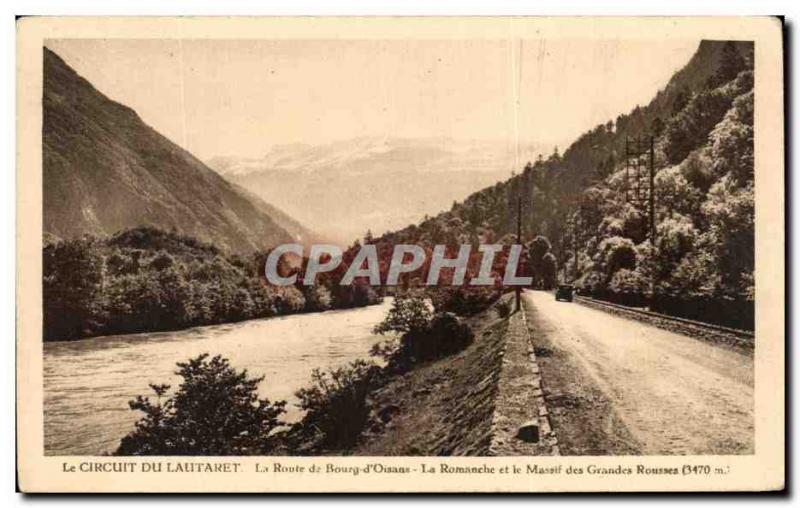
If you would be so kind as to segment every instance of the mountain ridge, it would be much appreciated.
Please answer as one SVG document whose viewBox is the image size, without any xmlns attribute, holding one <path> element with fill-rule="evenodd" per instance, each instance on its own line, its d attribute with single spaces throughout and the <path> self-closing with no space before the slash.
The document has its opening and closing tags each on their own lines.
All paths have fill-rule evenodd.
<svg viewBox="0 0 800 508">
<path fill-rule="evenodd" d="M 112 235 L 122 230 L 140 226 L 154 226 L 192 236 L 232 252 L 245 253 L 264 249 L 310 235 L 309 231 L 283 214 L 281 221 L 292 230 L 288 231 L 265 212 L 272 206 L 245 194 L 189 152 L 168 139 L 146 124 L 133 109 L 108 98 L 77 73 L 53 51 L 44 47 L 43 132 L 43 232 L 46 237 L 68 239 L 85 235 Z"/>
<path fill-rule="evenodd" d="M 434 214 L 471 192 L 508 177 L 516 161 L 516 155 L 509 141 L 454 140 L 443 138 L 415 138 L 365 136 L 321 145 L 290 144 L 273 146 L 263 158 L 242 158 L 221 157 L 210 159 L 207 164 L 225 177 L 285 210 L 302 222 L 320 224 L 320 229 L 345 244 L 359 238 L 369 229 L 378 234 L 421 219 L 428 214 Z M 522 146 L 519 160 L 531 158 L 545 150 L 544 146 L 532 145 Z"/>
</svg>

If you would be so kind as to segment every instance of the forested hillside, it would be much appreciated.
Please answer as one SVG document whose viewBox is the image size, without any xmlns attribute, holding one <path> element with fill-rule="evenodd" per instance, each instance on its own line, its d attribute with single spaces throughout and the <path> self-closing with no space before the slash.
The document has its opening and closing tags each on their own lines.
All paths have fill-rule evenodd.
<svg viewBox="0 0 800 508">
<path fill-rule="evenodd" d="M 642 184 L 626 176 L 624 168 L 616 167 L 613 173 L 581 194 L 577 206 L 569 215 L 578 249 L 577 280 L 585 290 L 611 299 L 636 301 L 641 294 L 654 297 L 653 305 L 689 317 L 708 315 L 712 320 L 741 327 L 752 327 L 754 288 L 753 80 L 751 51 L 739 51 L 734 44 L 723 44 L 721 62 L 714 75 L 694 90 L 685 105 L 675 108 L 664 124 L 650 130 L 655 139 L 655 243 L 651 242 L 646 210 L 625 199 L 625 188 Z M 565 262 L 574 264 L 575 259 L 567 258 Z"/>
<path fill-rule="evenodd" d="M 522 230 L 526 243 L 538 236 L 547 237 L 562 277 L 601 297 L 642 301 L 652 296 L 650 284 L 654 282 L 658 294 L 753 302 L 753 46 L 748 42 L 703 41 L 689 63 L 678 72 L 650 103 L 588 131 L 563 152 L 529 163 L 510 179 L 473 194 L 447 212 L 376 240 L 380 243 L 493 243 L 515 232 L 518 200 L 522 209 Z M 654 139 L 656 247 L 649 242 L 648 209 L 626 198 L 626 186 L 633 191 L 638 184 L 645 195 L 649 188 L 645 170 L 638 181 L 626 177 L 626 143 L 633 147 L 637 139 Z M 577 273 L 572 255 L 578 250 Z"/>
</svg>

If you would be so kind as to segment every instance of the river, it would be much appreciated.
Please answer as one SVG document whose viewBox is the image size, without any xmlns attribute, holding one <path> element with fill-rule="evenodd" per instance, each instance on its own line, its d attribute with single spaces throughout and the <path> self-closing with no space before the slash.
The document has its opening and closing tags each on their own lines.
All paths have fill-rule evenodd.
<svg viewBox="0 0 800 508">
<path fill-rule="evenodd" d="M 372 327 L 383 319 L 392 301 L 387 297 L 382 304 L 363 308 L 276 317 L 230 324 L 200 327 L 178 331 L 100 337 L 70 342 L 44 343 L 44 423 L 45 453 L 49 455 L 97 455 L 112 452 L 142 414 L 129 409 L 128 401 L 140 394 L 152 394 L 147 383 L 169 383 L 175 389 L 181 379 L 175 375 L 175 364 L 202 353 L 221 354 L 237 369 L 247 368 L 251 375 L 266 376 L 259 388 L 261 397 L 288 401 L 286 420 L 296 422 L 302 415 L 293 392 L 309 383 L 312 369 L 341 366 L 356 358 L 368 358 L 369 348 L 381 338 L 371 333 Z"/>
</svg>

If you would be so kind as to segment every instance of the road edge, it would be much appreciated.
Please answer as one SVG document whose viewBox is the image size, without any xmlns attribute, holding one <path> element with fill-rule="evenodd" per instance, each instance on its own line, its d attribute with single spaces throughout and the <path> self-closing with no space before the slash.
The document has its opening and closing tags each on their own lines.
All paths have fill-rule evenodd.
<svg viewBox="0 0 800 508">
<path fill-rule="evenodd" d="M 561 455 L 557 438 L 551 424 L 544 396 L 540 371 L 528 329 L 526 314 L 524 310 L 520 310 L 510 315 L 505 343 L 501 352 L 502 360 L 497 386 L 496 403 L 491 425 L 491 438 L 488 455 L 495 456 L 520 455 Z M 531 442 L 533 432 L 536 442 Z"/>
</svg>

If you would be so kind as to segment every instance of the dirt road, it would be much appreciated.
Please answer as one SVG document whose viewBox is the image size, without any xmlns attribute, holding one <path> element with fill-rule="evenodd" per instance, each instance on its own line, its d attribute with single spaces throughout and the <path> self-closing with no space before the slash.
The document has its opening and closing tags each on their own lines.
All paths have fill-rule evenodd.
<svg viewBox="0 0 800 508">
<path fill-rule="evenodd" d="M 532 306 L 531 316 L 534 339 L 537 332 L 546 336 L 547 343 L 560 352 L 565 360 L 581 371 L 580 377 L 593 383 L 610 403 L 610 409 L 624 425 L 635 443 L 632 447 L 642 454 L 744 454 L 753 452 L 753 358 L 677 334 L 573 303 L 556 302 L 552 293 L 527 291 L 524 296 Z M 543 382 L 548 383 L 547 370 L 543 368 Z"/>
</svg>

